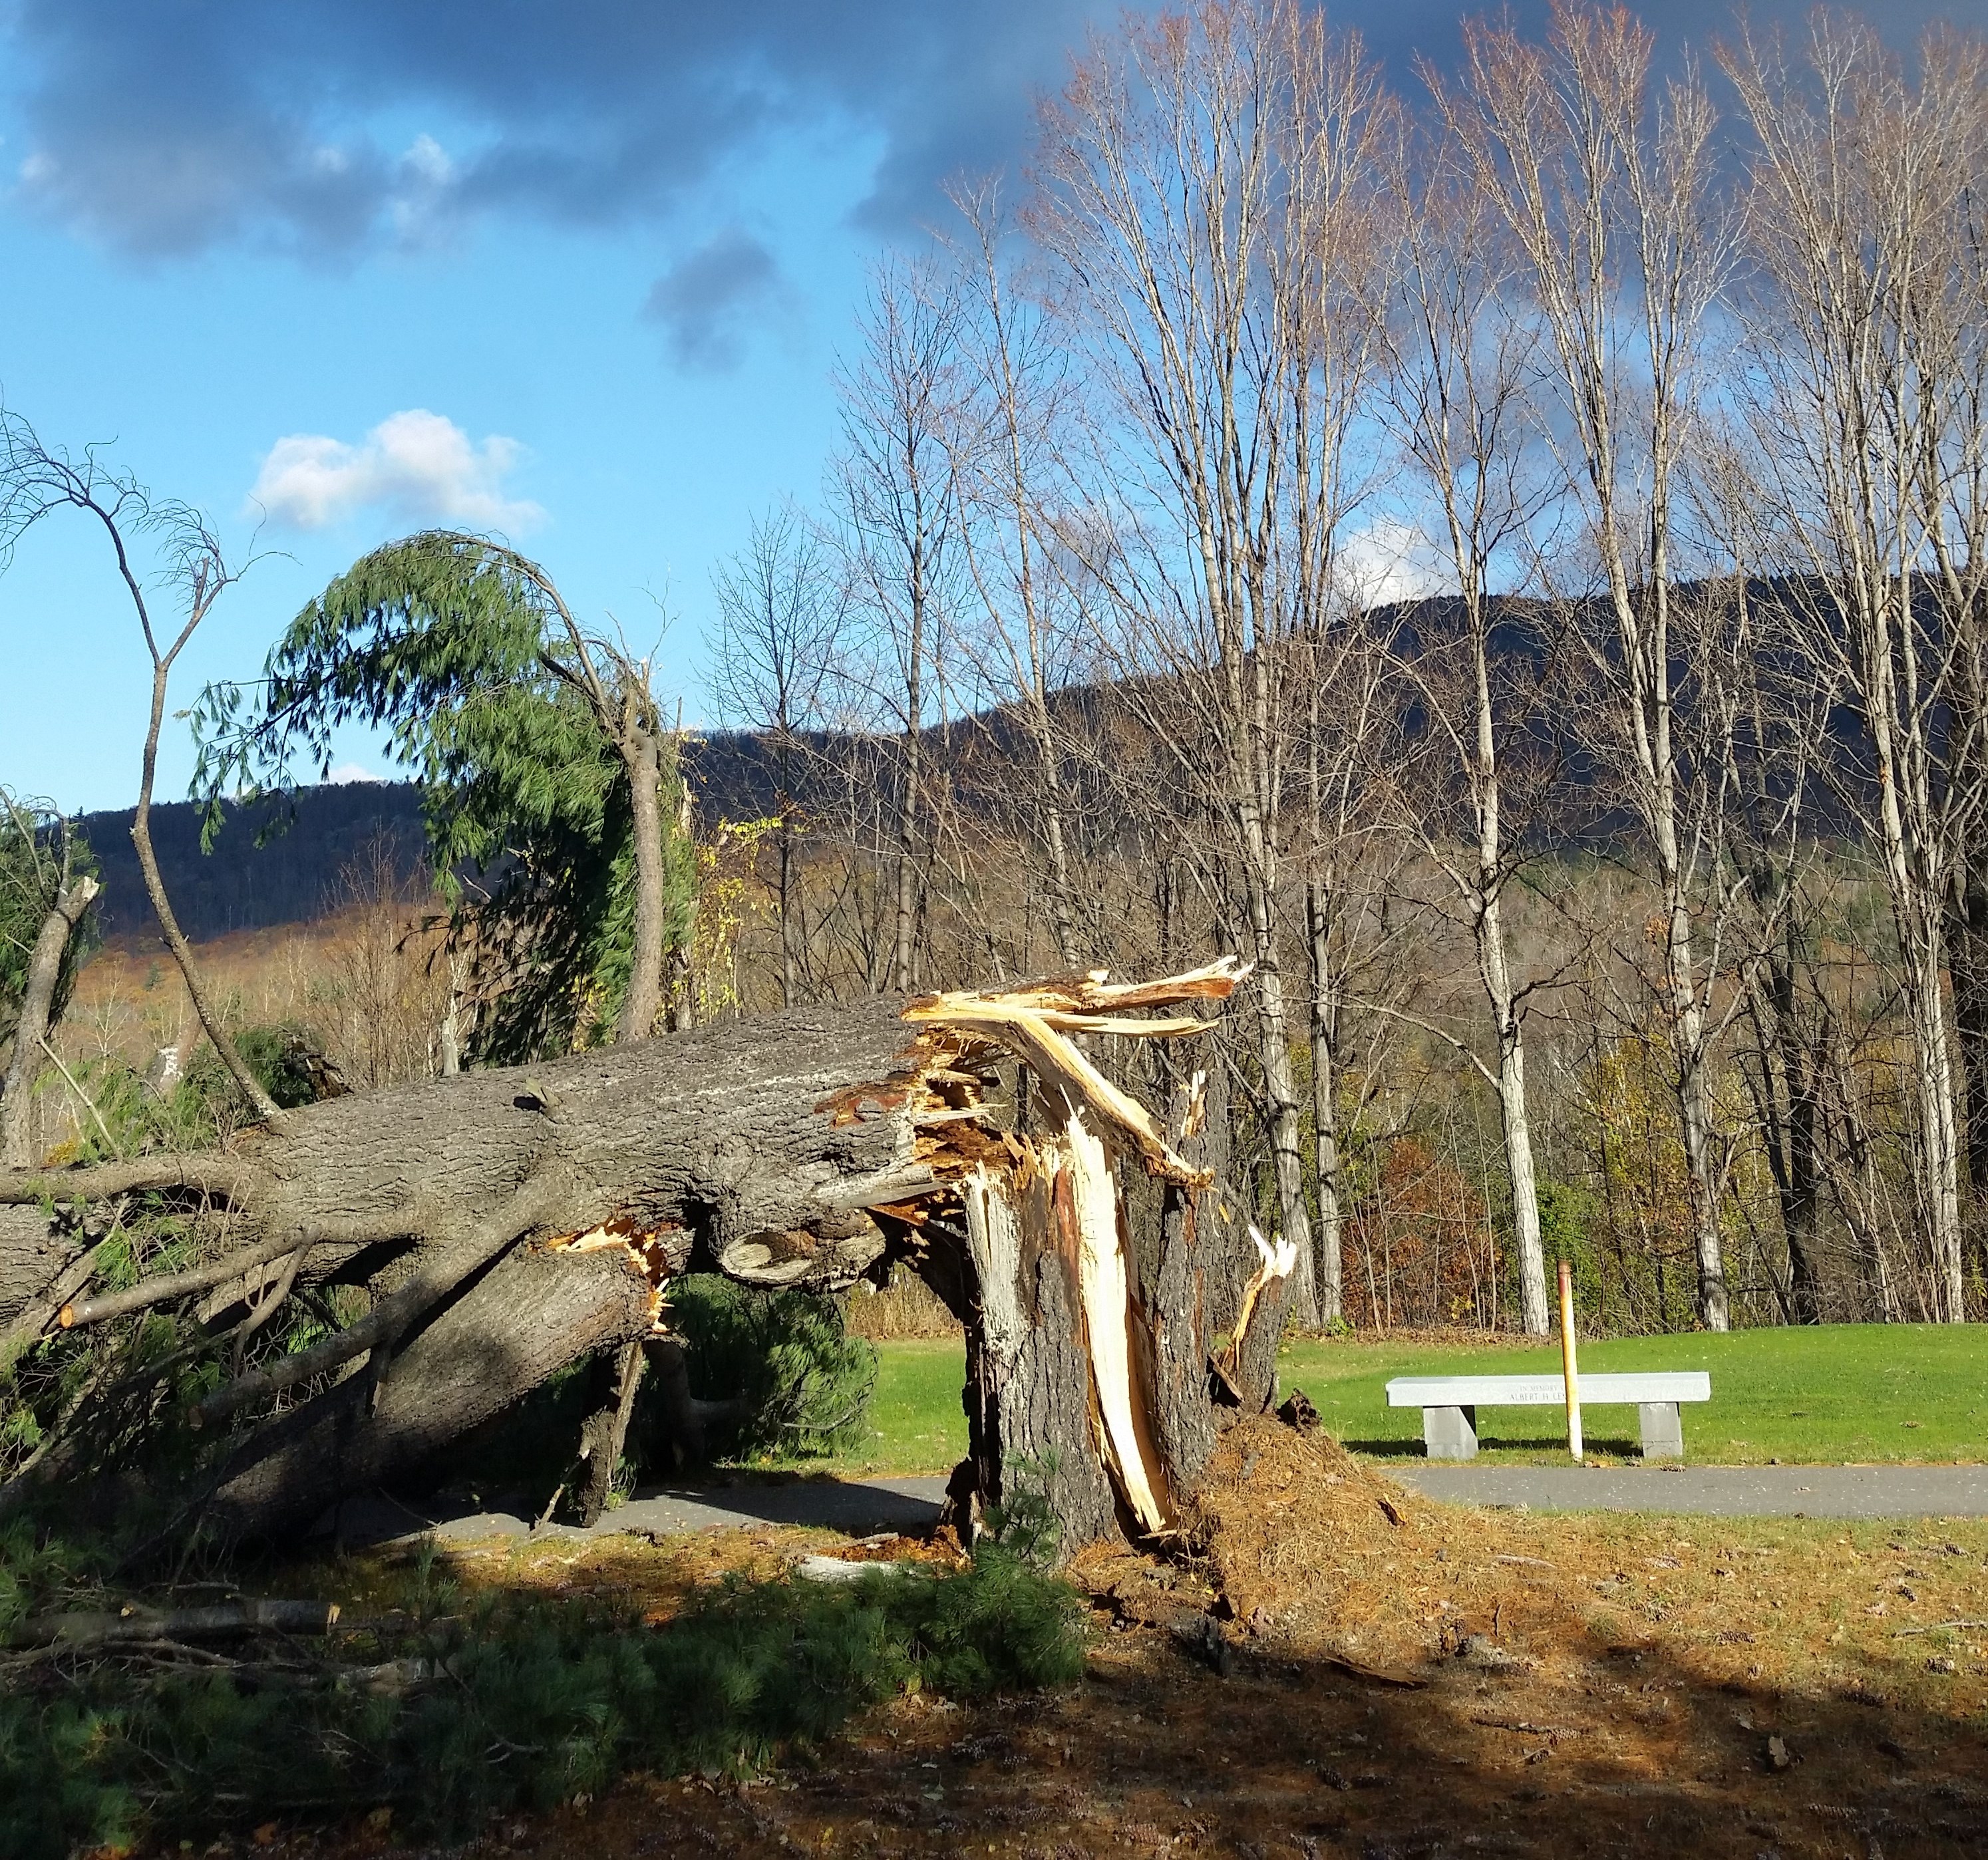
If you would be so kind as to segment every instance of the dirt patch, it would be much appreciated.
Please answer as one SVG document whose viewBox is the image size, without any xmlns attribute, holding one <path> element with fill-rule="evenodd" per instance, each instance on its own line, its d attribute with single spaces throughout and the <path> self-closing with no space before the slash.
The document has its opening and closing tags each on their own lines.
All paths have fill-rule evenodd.
<svg viewBox="0 0 1988 1860">
<path fill-rule="evenodd" d="M 496 1823 L 472 1852 L 529 1856 L 990 1855 L 1028 1860 L 1135 1855 L 1429 1860 L 1442 1855 L 1708 1855 L 1957 1860 L 1988 1852 L 1988 1629 L 1940 1624 L 1988 1619 L 1988 1524 L 1928 1521 L 1900 1525 L 1540 1516 L 1445 1507 L 1408 1494 L 1334 1446 L 1264 1420 L 1224 1437 L 1195 1531 L 1165 1557 L 1093 1552 L 1073 1572 L 1096 1611 L 1090 1670 L 1069 1692 L 962 1707 L 917 1695 L 894 1699 L 827 1746 L 742 1788 L 711 1779 L 633 1779 L 599 1801 Z M 649 1544 L 633 1538 L 452 1556 L 456 1579 L 624 1597 L 659 1621 L 728 1568 L 771 1574 L 802 1551 L 857 1548 L 825 1533 L 766 1530 Z M 390 1826 L 359 1826 L 326 1838 L 277 1834 L 260 1852 L 348 1859 L 401 1852 Z"/>
</svg>

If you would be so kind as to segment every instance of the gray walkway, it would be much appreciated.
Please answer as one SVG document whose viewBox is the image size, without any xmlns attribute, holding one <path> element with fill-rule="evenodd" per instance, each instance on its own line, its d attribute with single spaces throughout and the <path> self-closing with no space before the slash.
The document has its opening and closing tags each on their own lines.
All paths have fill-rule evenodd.
<svg viewBox="0 0 1988 1860">
<path fill-rule="evenodd" d="M 822 1480 L 713 1487 L 666 1488 L 642 1493 L 607 1513 L 593 1532 L 678 1535 L 710 1528 L 742 1528 L 757 1524 L 817 1526 L 860 1537 L 887 1531 L 917 1532 L 935 1523 L 947 1483 L 943 1477 L 914 1477 L 850 1482 Z M 338 1522 L 342 1537 L 351 1547 L 402 1540 L 429 1532 L 445 1544 L 529 1536 L 548 1538 L 589 1535 L 577 1527 L 551 1524 L 536 1532 L 528 1518 L 500 1510 L 428 1515 L 384 1497 L 349 1500 Z"/>
<path fill-rule="evenodd" d="M 1388 1473 L 1432 1499 L 1461 1504 L 1524 1507 L 1536 1510 L 1604 1510 L 1740 1517 L 1789 1516 L 1838 1518 L 1988 1517 L 1988 1466 L 1557 1467 L 1444 1466 L 1395 1462 Z M 946 1482 L 936 1476 L 847 1482 L 821 1480 L 704 1488 L 667 1488 L 643 1493 L 607 1514 L 594 1531 L 673 1536 L 707 1529 L 793 1524 L 835 1529 L 851 1536 L 925 1529 L 935 1521 Z M 383 1498 L 350 1501 L 340 1521 L 345 1541 L 353 1547 L 406 1539 L 429 1530 L 445 1544 L 536 1535 L 544 1538 L 585 1536 L 576 1527 L 551 1525 L 535 1534 L 529 1519 L 501 1510 L 426 1516 Z"/>
<path fill-rule="evenodd" d="M 1730 1516 L 1803 1516 L 1834 1518 L 1988 1516 L 1988 1466 L 1871 1466 L 1640 1467 L 1439 1466 L 1412 1463 L 1390 1464 L 1388 1472 L 1431 1498 L 1466 1504 L 1526 1507 L 1536 1510 L 1608 1510 Z"/>
</svg>

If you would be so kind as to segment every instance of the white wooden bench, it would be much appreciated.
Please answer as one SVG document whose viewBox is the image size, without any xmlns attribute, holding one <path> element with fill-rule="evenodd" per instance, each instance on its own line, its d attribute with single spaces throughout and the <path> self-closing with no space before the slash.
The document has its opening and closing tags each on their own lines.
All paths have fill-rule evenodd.
<svg viewBox="0 0 1988 1860">
<path fill-rule="evenodd" d="M 1432 1459 L 1468 1460 L 1477 1454 L 1476 1410 L 1480 1406 L 1565 1406 L 1565 1385 L 1561 1375 L 1396 1377 L 1387 1384 L 1389 1407 L 1422 1409 L 1426 1455 Z M 1684 1456 L 1679 1403 L 1709 1401 L 1711 1385 L 1707 1371 L 1579 1375 L 1577 1389 L 1581 1406 L 1635 1404 L 1639 1410 L 1642 1456 L 1646 1459 Z"/>
</svg>

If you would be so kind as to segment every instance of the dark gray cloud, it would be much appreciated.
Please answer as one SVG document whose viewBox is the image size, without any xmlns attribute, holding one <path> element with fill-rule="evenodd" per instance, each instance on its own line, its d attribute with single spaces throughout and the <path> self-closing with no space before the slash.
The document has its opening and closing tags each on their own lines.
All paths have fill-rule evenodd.
<svg viewBox="0 0 1988 1860">
<path fill-rule="evenodd" d="M 610 222 L 663 211 L 775 131 L 844 126 L 882 140 L 869 215 L 888 222 L 928 211 L 935 176 L 1010 157 L 1023 140 L 1034 89 L 1059 80 L 1067 46 L 1107 0 L 1013 0 L 978 7 L 914 0 L 757 0 L 750 7 L 685 0 L 16 0 L 0 15 L 17 109 L 6 137 L 19 198 L 110 244 L 143 253 L 177 253 L 246 237 L 336 252 L 451 215 L 524 211 L 570 223 Z M 431 134 L 448 158 L 445 177 L 416 143 L 418 132 Z"/>
<path fill-rule="evenodd" d="M 671 266 L 654 283 L 644 306 L 644 314 L 664 326 L 672 359 L 682 367 L 703 372 L 722 372 L 732 369 L 742 358 L 745 337 L 750 327 L 790 305 L 793 296 L 770 251 L 749 233 L 735 225 L 717 234 Z"/>
<path fill-rule="evenodd" d="M 174 254 L 242 238 L 334 254 L 387 238 L 417 238 L 459 215 L 524 212 L 583 225 L 661 214 L 779 130 L 842 125 L 878 137 L 881 151 L 865 218 L 898 226 L 931 212 L 934 181 L 955 169 L 1013 162 L 1024 145 L 1033 92 L 1056 83 L 1089 22 L 1116 13 L 1111 0 L 0 0 L 0 35 L 16 106 L 3 126 L 19 198 L 113 245 L 140 253 Z M 1405 79 L 1415 51 L 1448 63 L 1459 40 L 1457 0 L 1351 0 L 1336 8 Z M 1936 15 L 1988 25 L 1987 0 L 1876 0 L 1870 9 L 1896 42 Z M 1724 0 L 1647 0 L 1668 41 L 1708 39 L 1730 21 Z M 1755 17 L 1798 15 L 1802 0 L 1755 0 Z M 1537 24 L 1544 0 L 1521 0 L 1520 20 Z"/>
</svg>

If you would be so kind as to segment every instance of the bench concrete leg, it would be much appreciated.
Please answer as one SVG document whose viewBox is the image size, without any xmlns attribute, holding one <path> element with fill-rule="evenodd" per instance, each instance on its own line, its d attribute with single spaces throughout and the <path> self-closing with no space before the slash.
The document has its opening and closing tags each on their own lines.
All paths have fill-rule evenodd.
<svg viewBox="0 0 1988 1860">
<path fill-rule="evenodd" d="M 1682 1459 L 1684 1452 L 1679 1405 L 1675 1402 L 1639 1404 L 1639 1415 L 1642 1456 L 1645 1460 L 1658 1459 Z"/>
<path fill-rule="evenodd" d="M 1435 1406 L 1423 1409 L 1424 1435 L 1427 1456 L 1431 1459 L 1467 1460 L 1476 1458 L 1478 1450 L 1474 1406 Z"/>
</svg>

